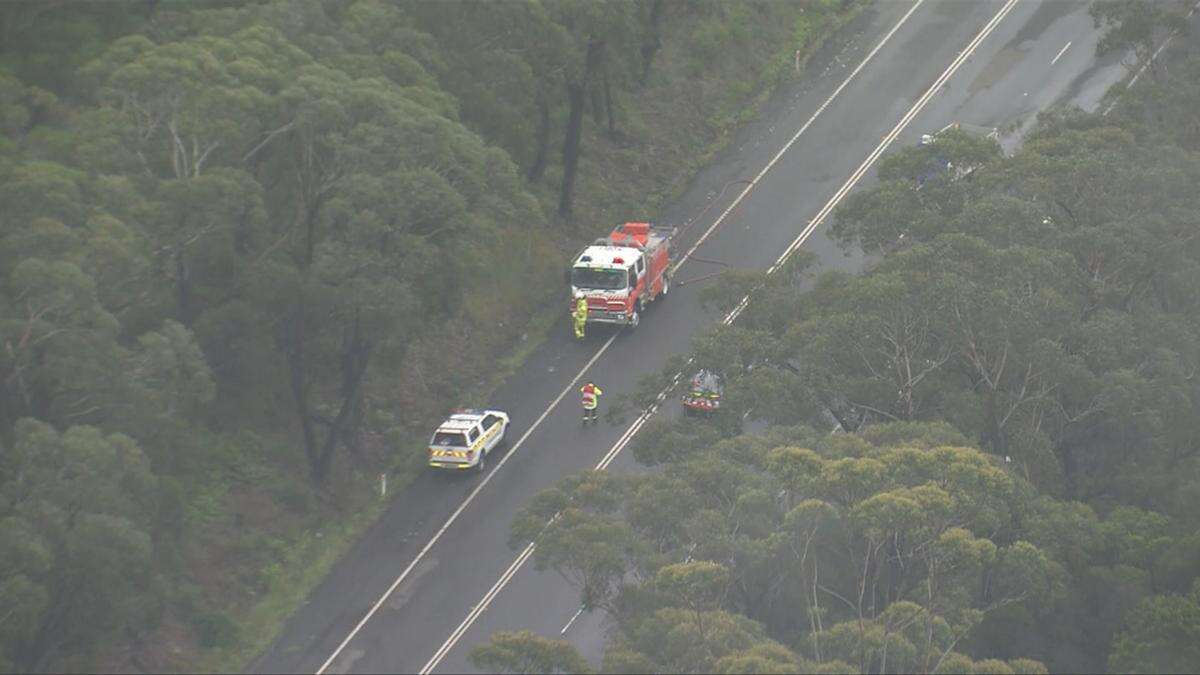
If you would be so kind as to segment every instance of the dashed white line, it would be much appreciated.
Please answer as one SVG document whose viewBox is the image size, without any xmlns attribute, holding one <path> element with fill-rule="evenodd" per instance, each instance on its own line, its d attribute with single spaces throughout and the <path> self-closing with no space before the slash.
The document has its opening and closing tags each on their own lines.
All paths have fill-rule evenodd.
<svg viewBox="0 0 1200 675">
<path fill-rule="evenodd" d="M 1068 41 L 1051 61 L 1049 65 L 1054 65 L 1062 56 L 1072 44 L 1072 41 Z"/>
<path fill-rule="evenodd" d="M 585 608 L 581 606 L 572 617 L 564 626 L 560 631 L 560 635 L 565 635 L 566 633 L 583 612 Z"/>
<path fill-rule="evenodd" d="M 771 274 L 778 270 L 824 220 L 833 209 L 857 183 L 878 158 L 946 82 L 974 52 L 983 41 L 1010 12 L 1020 0 L 1008 0 L 917 101 L 860 165 L 766 273 Z M 470 627 L 535 551 L 535 543 L 531 542 L 517 557 L 500 578 L 419 672 L 423 675 L 427 675 L 435 669 Z M 670 392 L 682 377 L 683 370 L 674 375 L 671 383 L 657 395 L 654 403 L 637 418 L 594 468 L 599 471 L 605 470 L 645 423 L 655 414 Z M 721 323 L 729 326 L 748 305 L 750 297 L 748 293 L 725 317 Z M 751 188 L 752 183 L 720 217 L 724 218 Z M 768 166 L 773 165 L 782 154 L 777 154 Z M 765 170 L 755 178 L 754 184 L 764 175 Z M 867 58 L 878 52 L 878 45 Z M 887 37 L 896 31 L 895 26 Z M 688 256 L 696 249 L 694 245 Z M 558 518 L 557 513 L 550 523 Z"/>
</svg>

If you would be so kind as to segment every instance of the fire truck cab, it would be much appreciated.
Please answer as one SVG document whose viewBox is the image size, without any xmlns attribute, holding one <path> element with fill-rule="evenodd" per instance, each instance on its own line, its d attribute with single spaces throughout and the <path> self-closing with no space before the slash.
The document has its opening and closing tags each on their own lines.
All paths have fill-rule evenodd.
<svg viewBox="0 0 1200 675">
<path fill-rule="evenodd" d="M 630 222 L 618 227 L 606 237 L 596 240 L 576 257 L 569 272 L 572 312 L 579 298 L 585 298 L 588 306 L 587 322 L 637 326 L 646 305 L 669 292 L 670 240 L 675 231 L 656 228 L 649 223 Z"/>
</svg>

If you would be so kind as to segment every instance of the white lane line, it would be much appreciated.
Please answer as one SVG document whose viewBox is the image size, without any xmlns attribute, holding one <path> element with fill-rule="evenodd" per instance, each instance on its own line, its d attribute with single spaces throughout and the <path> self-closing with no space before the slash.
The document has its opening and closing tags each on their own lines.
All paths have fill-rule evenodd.
<svg viewBox="0 0 1200 675">
<path fill-rule="evenodd" d="M 1141 67 L 1126 86 L 1126 90 L 1131 89 L 1144 73 L 1167 47 L 1177 34 L 1173 33 L 1167 37 L 1159 47 Z M 1116 105 L 1119 99 L 1114 99 L 1101 114 L 1101 116 L 1107 116 Z M 1200 7 L 1200 0 L 1191 9 L 1186 16 L 1187 19 L 1191 19 Z"/>
<path fill-rule="evenodd" d="M 794 253 L 833 210 L 834 208 L 857 183 L 878 158 L 970 56 L 1020 0 L 1008 0 L 1000 10 L 984 27 L 933 84 L 926 91 L 833 196 L 785 251 L 766 273 L 773 274 Z M 732 314 L 734 319 L 744 308 L 749 296 L 746 296 Z"/>
<path fill-rule="evenodd" d="M 581 606 L 572 617 L 564 626 L 560 631 L 560 635 L 565 635 L 566 633 L 583 612 L 585 607 Z"/>
<path fill-rule="evenodd" d="M 1068 41 L 1052 60 L 1049 65 L 1054 65 L 1062 56 L 1072 44 L 1072 41 Z"/>
<path fill-rule="evenodd" d="M 566 394 L 583 374 L 611 345 L 615 335 L 602 346 L 588 363 L 492 470 L 485 479 L 477 486 L 415 558 L 317 671 L 316 675 L 322 675 L 331 664 L 417 564 L 427 553 L 482 488 Z M 811 125 L 815 120 L 874 57 L 925 0 L 917 0 L 913 5 L 823 103 L 766 166 L 701 236 L 672 269 L 672 276 L 691 256 L 703 242 L 707 239 L 758 182 Z"/>
<path fill-rule="evenodd" d="M 411 562 L 392 583 L 316 672 L 316 675 L 322 675 L 332 663 L 424 557 L 503 466 L 566 395 L 573 390 L 574 386 L 610 346 L 617 336 L 615 332 L 597 351 L 509 450 L 457 508 Z"/>
<path fill-rule="evenodd" d="M 458 640 L 469 628 L 477 618 L 511 579 L 533 553 L 535 546 L 531 541 L 510 565 L 478 604 L 472 609 L 447 640 L 431 658 L 422 669 L 420 673 L 428 673 L 440 662 Z"/>
<path fill-rule="evenodd" d="M 958 55 L 941 75 L 917 101 L 818 213 L 768 271 L 768 275 L 779 269 L 862 177 L 883 152 L 926 105 L 932 97 L 962 65 L 1020 0 L 1009 0 Z M 439 664 L 531 555 L 536 547 L 532 541 L 517 557 L 497 582 L 419 672 L 423 675 L 431 673 Z M 682 376 L 681 370 L 673 378 L 671 384 L 659 393 L 654 402 L 626 431 L 594 468 L 599 471 L 605 470 L 640 429 L 657 411 Z M 748 305 L 750 297 L 749 293 L 727 314 L 722 323 L 729 326 Z M 547 525 L 557 520 L 557 513 Z"/>
<path fill-rule="evenodd" d="M 671 270 L 672 276 L 707 239 L 724 220 L 741 202 L 747 195 L 811 125 L 817 118 L 872 59 L 901 27 L 925 0 L 917 0 L 912 6 L 822 104 L 817 109 L 790 139 L 719 216 Z"/>
</svg>

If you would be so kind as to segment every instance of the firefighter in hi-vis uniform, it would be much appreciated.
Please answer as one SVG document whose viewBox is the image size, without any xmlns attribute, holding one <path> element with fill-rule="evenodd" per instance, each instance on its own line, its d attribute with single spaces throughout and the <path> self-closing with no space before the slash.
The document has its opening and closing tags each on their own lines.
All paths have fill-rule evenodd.
<svg viewBox="0 0 1200 675">
<path fill-rule="evenodd" d="M 594 423 L 598 421 L 596 410 L 597 410 L 599 397 L 602 393 L 601 389 L 590 381 L 581 388 L 583 413 L 583 423 L 585 424 L 590 421 Z"/>
<path fill-rule="evenodd" d="M 572 315 L 574 322 L 574 328 L 575 336 L 578 340 L 584 338 L 588 310 L 587 305 L 587 301 L 583 296 L 577 300 L 575 309 Z"/>
</svg>

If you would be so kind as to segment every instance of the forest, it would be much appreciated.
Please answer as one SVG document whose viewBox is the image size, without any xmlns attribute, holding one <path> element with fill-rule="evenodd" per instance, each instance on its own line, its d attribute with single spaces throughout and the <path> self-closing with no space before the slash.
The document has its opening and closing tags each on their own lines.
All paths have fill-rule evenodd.
<svg viewBox="0 0 1200 675">
<path fill-rule="evenodd" d="M 754 292 L 736 323 L 700 335 L 662 374 L 648 378 L 636 405 L 647 405 L 682 366 L 720 370 L 727 379 L 723 409 L 709 421 L 656 419 L 641 430 L 633 452 L 649 472 L 577 474 L 533 498 L 511 526 L 513 548 L 535 541 L 534 565 L 559 573 L 579 590 L 584 608 L 604 612 L 610 627 L 601 672 L 880 673 L 1194 672 L 1200 660 L 1200 264 L 1200 60 L 1193 54 L 1155 67 L 1138 86 L 1118 96 L 1109 115 L 1069 109 L 1044 113 L 1019 150 L 1007 158 L 993 141 L 953 130 L 933 144 L 895 150 L 879 163 L 877 183 L 852 195 L 838 210 L 830 232 L 843 247 L 859 247 L 874 260 L 861 276 L 820 270 L 800 256 L 776 273 L 730 272 L 706 292 L 709 306 L 725 312 Z M 471 653 L 477 667 L 508 672 L 582 672 L 593 668 L 568 642 L 524 632 L 501 632 Z M 1123 25 L 1104 48 L 1138 35 L 1136 26 Z M 1109 3 L 1105 11 L 1126 10 L 1140 3 Z M 943 171 L 945 159 L 972 172 Z"/>
<path fill-rule="evenodd" d="M 0 672 L 238 670 L 268 643 L 284 619 L 381 507 L 375 481 L 387 472 L 394 492 L 413 479 L 428 426 L 450 406 L 478 403 L 557 317 L 560 270 L 569 250 L 622 217 L 654 213 L 723 142 L 746 110 L 792 71 L 794 52 L 810 53 L 864 3 L 834 0 L 787 3 L 650 0 L 598 3 L 561 0 L 474 3 L 355 0 L 142 0 L 117 3 L 13 0 L 0 4 L 0 396 Z"/>
</svg>

